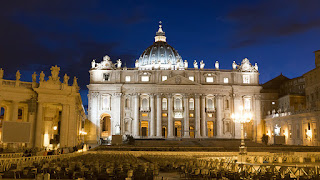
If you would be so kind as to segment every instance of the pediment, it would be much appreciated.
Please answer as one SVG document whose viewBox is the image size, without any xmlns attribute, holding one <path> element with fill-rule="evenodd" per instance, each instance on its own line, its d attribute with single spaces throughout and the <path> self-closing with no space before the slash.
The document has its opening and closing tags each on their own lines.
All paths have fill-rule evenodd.
<svg viewBox="0 0 320 180">
<path fill-rule="evenodd" d="M 199 85 L 199 84 L 195 82 L 190 80 L 187 78 L 180 75 L 176 75 L 176 76 L 171 77 L 167 79 L 167 80 L 160 83 L 160 85 Z"/>
</svg>

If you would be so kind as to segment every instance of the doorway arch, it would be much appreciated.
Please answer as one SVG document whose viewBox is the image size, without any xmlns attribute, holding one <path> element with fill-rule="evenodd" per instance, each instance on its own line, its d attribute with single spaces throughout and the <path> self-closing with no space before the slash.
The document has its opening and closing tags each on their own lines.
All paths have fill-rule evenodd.
<svg viewBox="0 0 320 180">
<path fill-rule="evenodd" d="M 105 113 L 101 115 L 100 122 L 100 137 L 102 138 L 106 138 L 112 135 L 111 120 L 111 115 L 106 113 Z"/>
</svg>

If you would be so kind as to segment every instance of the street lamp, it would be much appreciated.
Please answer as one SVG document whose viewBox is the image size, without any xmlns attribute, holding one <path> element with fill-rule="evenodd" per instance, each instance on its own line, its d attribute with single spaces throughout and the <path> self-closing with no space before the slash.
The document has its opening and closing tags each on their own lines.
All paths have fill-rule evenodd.
<svg viewBox="0 0 320 180">
<path fill-rule="evenodd" d="M 252 114 L 249 112 L 245 112 L 242 106 L 239 107 L 240 113 L 233 113 L 231 116 L 231 117 L 235 123 L 240 123 L 241 125 L 241 143 L 239 149 L 239 154 L 242 155 L 246 155 L 247 153 L 247 147 L 245 146 L 244 137 L 244 123 L 247 123 L 251 121 L 252 119 Z"/>
</svg>

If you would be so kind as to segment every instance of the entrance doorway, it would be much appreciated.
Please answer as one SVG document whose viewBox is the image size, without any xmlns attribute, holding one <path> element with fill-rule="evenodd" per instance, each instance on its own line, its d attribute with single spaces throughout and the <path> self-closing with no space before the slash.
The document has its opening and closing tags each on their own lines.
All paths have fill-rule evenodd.
<svg viewBox="0 0 320 180">
<path fill-rule="evenodd" d="M 182 128 L 181 123 L 181 121 L 175 121 L 175 137 L 181 137 L 181 133 L 182 129 L 181 126 Z"/>
<path fill-rule="evenodd" d="M 162 135 L 165 139 L 167 136 L 167 130 L 166 126 L 163 126 L 162 129 Z"/>
<path fill-rule="evenodd" d="M 100 121 L 101 133 L 101 138 L 106 138 L 112 135 L 111 130 L 111 116 L 108 114 L 103 114 L 103 115 Z"/>
<path fill-rule="evenodd" d="M 148 121 L 141 121 L 141 136 L 143 137 L 147 137 L 148 135 Z"/>
<path fill-rule="evenodd" d="M 190 138 L 195 138 L 194 127 L 192 126 L 190 126 Z"/>
<path fill-rule="evenodd" d="M 214 136 L 214 127 L 213 123 L 214 125 L 213 121 L 207 121 L 207 126 L 208 136 L 209 138 Z"/>
</svg>

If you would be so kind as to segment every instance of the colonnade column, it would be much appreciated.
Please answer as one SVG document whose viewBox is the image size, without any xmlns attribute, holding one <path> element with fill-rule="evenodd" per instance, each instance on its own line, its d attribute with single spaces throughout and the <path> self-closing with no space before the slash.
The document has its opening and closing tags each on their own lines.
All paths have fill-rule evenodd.
<svg viewBox="0 0 320 180">
<path fill-rule="evenodd" d="M 167 128 L 168 132 L 167 130 L 168 136 L 166 137 L 171 138 L 175 137 L 173 135 L 173 122 L 172 117 L 173 119 L 173 115 L 172 111 L 173 111 L 172 103 L 173 97 L 172 99 L 172 94 L 169 94 L 168 97 L 168 123 L 167 127 L 168 126 Z"/>
<path fill-rule="evenodd" d="M 18 103 L 20 102 L 16 101 L 12 101 L 11 112 L 11 121 L 17 121 L 18 119 Z"/>
<path fill-rule="evenodd" d="M 67 119 L 68 123 L 66 131 L 68 134 L 68 138 L 67 143 L 66 143 L 68 147 L 72 147 L 76 145 L 77 143 L 76 138 L 77 140 L 77 132 L 76 125 L 77 127 L 76 114 L 76 109 L 75 102 L 71 102 L 67 111 L 69 112 L 68 115 Z"/>
<path fill-rule="evenodd" d="M 183 137 L 186 138 L 190 138 L 190 132 L 189 117 L 189 96 L 188 94 L 184 94 L 184 133 Z"/>
<path fill-rule="evenodd" d="M 216 136 L 217 138 L 221 138 L 222 136 L 223 130 L 222 126 L 223 128 L 222 117 L 222 97 L 221 95 L 217 95 L 215 96 L 216 102 L 216 131 L 217 129 Z"/>
<path fill-rule="evenodd" d="M 150 137 L 154 137 L 155 135 L 155 105 L 154 98 L 154 94 L 151 94 L 150 97 L 151 115 L 151 118 L 150 122 L 151 120 L 150 127 Z"/>
<path fill-rule="evenodd" d="M 69 118 L 68 120 L 69 113 L 69 105 L 65 104 L 63 104 L 62 107 L 62 111 L 60 127 L 60 147 L 67 147 L 68 145 L 68 139 L 72 137 L 68 137 L 68 124 L 69 126 L 68 122 Z"/>
<path fill-rule="evenodd" d="M 140 99 L 139 94 L 135 94 L 134 97 L 135 101 L 134 102 L 135 106 L 134 104 L 134 115 L 133 130 L 133 136 L 137 138 L 138 136 L 139 138 L 139 115 L 140 117 L 139 110 L 139 101 Z"/>
<path fill-rule="evenodd" d="M 161 116 L 162 110 L 162 103 L 161 94 L 157 94 L 157 123 L 156 128 L 157 126 L 156 136 L 158 137 L 162 137 L 162 114 Z"/>
<path fill-rule="evenodd" d="M 201 136 L 203 137 L 207 137 L 207 131 L 206 118 L 205 103 L 206 97 L 207 96 L 203 95 L 201 97 Z"/>
<path fill-rule="evenodd" d="M 201 137 L 200 132 L 200 96 L 199 94 L 195 94 L 195 138 L 199 138 Z"/>
<path fill-rule="evenodd" d="M 42 102 L 38 102 L 37 113 L 36 127 L 35 132 L 35 147 L 40 148 L 42 147 L 42 134 L 43 118 L 43 104 Z"/>
</svg>

